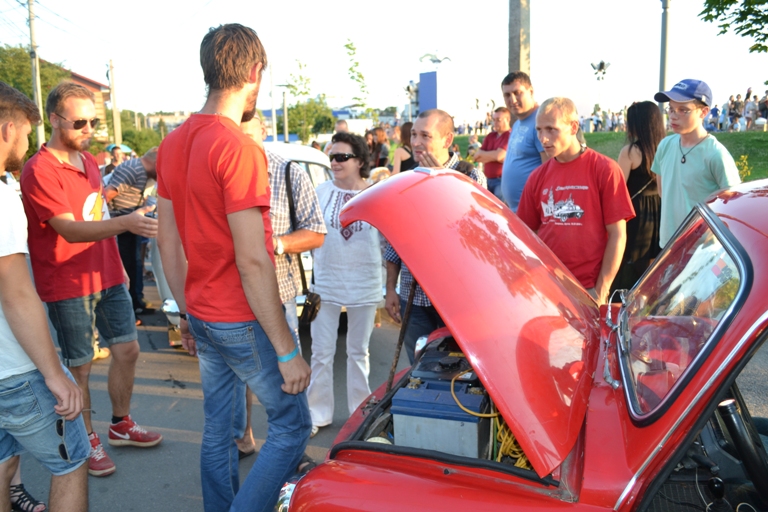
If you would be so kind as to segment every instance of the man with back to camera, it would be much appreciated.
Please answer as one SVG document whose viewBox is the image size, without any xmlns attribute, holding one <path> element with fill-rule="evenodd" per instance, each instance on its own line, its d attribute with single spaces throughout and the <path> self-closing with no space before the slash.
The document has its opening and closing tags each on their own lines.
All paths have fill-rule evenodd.
<svg viewBox="0 0 768 512">
<path fill-rule="evenodd" d="M 127 230 L 148 237 L 156 236 L 157 220 L 144 216 L 153 208 L 140 208 L 131 214 L 116 218 L 109 218 L 98 167 L 94 157 L 87 151 L 97 123 L 93 92 L 77 84 L 65 81 L 54 87 L 46 99 L 46 110 L 52 129 L 51 139 L 25 164 L 21 179 L 22 198 L 28 222 L 30 256 L 38 295 L 48 306 L 49 317 L 56 331 L 63 358 L 83 392 L 85 425 L 88 431 L 92 448 L 88 472 L 94 476 L 106 476 L 115 472 L 115 465 L 105 451 L 91 424 L 89 382 L 96 326 L 100 334 L 100 342 L 107 344 L 113 357 L 108 376 L 108 390 L 112 407 L 112 421 L 109 427 L 109 445 L 151 447 L 161 443 L 162 435 L 148 431 L 137 425 L 130 416 L 130 406 L 139 348 L 133 308 L 125 284 L 125 275 L 114 236 Z"/>
<path fill-rule="evenodd" d="M 533 97 L 534 93 L 530 77 L 520 70 L 507 75 L 503 80 L 501 86 L 506 106 L 516 119 L 512 128 L 502 169 L 502 197 L 513 212 L 517 211 L 521 195 L 527 179 L 534 170 L 547 160 L 547 155 L 537 137 L 535 127 L 536 115 L 539 107 Z"/>
<path fill-rule="evenodd" d="M 503 200 L 501 185 L 502 168 L 506 155 L 510 132 L 510 125 L 511 115 L 509 109 L 504 107 L 499 107 L 494 112 L 492 116 L 492 121 L 493 131 L 484 138 L 482 145 L 473 155 L 475 161 L 483 163 L 483 171 L 487 179 L 487 188 L 497 197 Z"/>
<path fill-rule="evenodd" d="M 19 465 L 19 454 L 28 451 L 52 474 L 49 499 L 51 511 L 88 511 L 88 483 L 87 462 L 90 446 L 82 417 L 83 393 L 59 360 L 49 331 L 44 309 L 31 281 L 26 259 L 27 249 L 27 221 L 20 198 L 11 187 L 0 185 L 0 319 L 0 411 L 38 411 L 34 414 L 4 414 L 3 426 L 0 430 L 0 497 L 0 510 L 33 510 L 37 505 L 21 484 L 10 486 L 12 479 Z M 0 82 L 0 168 L 12 172 L 21 170 L 32 125 L 41 123 L 40 111 L 30 99 L 4 82 Z"/>
<path fill-rule="evenodd" d="M 537 135 L 549 159 L 532 173 L 524 188 L 517 214 L 542 240 L 574 275 L 600 305 L 607 302 L 610 287 L 619 268 L 626 244 L 626 221 L 633 218 L 635 214 L 620 167 L 616 162 L 582 145 L 579 139 L 579 118 L 574 104 L 569 98 L 549 98 L 539 107 L 536 119 Z"/>
<path fill-rule="evenodd" d="M 411 133 L 411 144 L 419 166 L 436 169 L 454 169 L 467 175 L 476 182 L 482 182 L 479 174 L 469 163 L 460 161 L 458 154 L 450 152 L 454 135 L 454 127 L 453 120 L 449 114 L 439 109 L 432 109 L 420 113 L 414 122 Z M 385 308 L 394 321 L 399 324 L 405 311 L 407 298 L 415 281 L 410 271 L 391 245 L 387 244 L 383 259 L 387 262 Z M 429 299 L 417 283 L 409 320 L 404 338 L 404 345 L 410 363 L 414 363 L 415 343 L 419 337 L 445 325 Z M 396 290 L 398 276 L 400 277 L 400 296 Z M 464 164 L 468 165 L 472 170 L 466 172 Z"/>
<path fill-rule="evenodd" d="M 205 421 L 201 451 L 201 479 L 205 511 L 273 510 L 282 484 L 295 472 L 308 441 L 311 425 L 305 390 L 310 381 L 310 370 L 289 330 L 280 299 L 273 258 L 272 229 L 269 217 L 270 196 L 266 157 L 262 148 L 240 130 L 240 122 L 251 120 L 256 113 L 256 101 L 267 56 L 255 31 L 238 24 L 227 24 L 208 31 L 200 46 L 200 60 L 209 94 L 203 107 L 164 139 L 158 154 L 158 191 L 159 245 L 168 283 L 179 306 L 183 346 L 199 359 Z M 234 436 L 234 411 L 242 406 L 241 381 L 245 381 L 268 413 L 268 435 L 249 474 L 239 491 L 238 454 Z"/>
<path fill-rule="evenodd" d="M 674 133 L 664 138 L 659 145 L 651 169 L 655 173 L 662 202 L 660 229 L 660 246 L 664 247 L 694 206 L 716 191 L 733 186 L 741 182 L 735 162 L 726 148 L 704 128 L 703 121 L 707 118 L 712 100 L 712 92 L 708 85 L 701 80 L 687 79 L 678 83 L 668 91 L 658 92 L 653 98 L 659 102 L 668 102 L 669 124 Z"/>
</svg>

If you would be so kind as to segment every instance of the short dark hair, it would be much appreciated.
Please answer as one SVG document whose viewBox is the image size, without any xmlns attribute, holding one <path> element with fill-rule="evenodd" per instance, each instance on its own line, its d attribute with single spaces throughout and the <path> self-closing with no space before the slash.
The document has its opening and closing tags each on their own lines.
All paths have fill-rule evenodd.
<svg viewBox="0 0 768 512">
<path fill-rule="evenodd" d="M 13 87 L 4 82 L 0 81 L 0 123 L 7 121 L 20 121 L 24 118 L 33 125 L 38 125 L 41 121 L 41 114 L 36 104 L 25 95 Z"/>
<path fill-rule="evenodd" d="M 225 24 L 215 28 L 211 28 L 202 41 L 200 48 L 200 62 L 203 70 L 205 82 L 209 90 L 223 90 L 240 88 L 246 83 L 248 70 L 258 63 L 262 63 L 262 72 L 267 66 L 267 56 L 264 48 L 255 31 L 248 27 L 238 24 Z"/>
<path fill-rule="evenodd" d="M 434 116 L 438 116 L 438 127 L 441 135 L 446 136 L 454 133 L 455 129 L 453 118 L 445 111 L 438 109 L 431 109 L 419 113 L 417 118 L 424 119 Z"/>
<path fill-rule="evenodd" d="M 348 144 L 352 149 L 352 151 L 356 158 L 361 162 L 360 175 L 363 178 L 368 178 L 370 175 L 370 156 L 367 144 L 364 138 L 358 135 L 347 132 L 338 132 L 333 135 L 332 140 L 332 144 L 339 142 Z"/>
<path fill-rule="evenodd" d="M 522 71 L 517 71 L 508 74 L 502 81 L 501 86 L 509 85 L 516 81 L 518 81 L 529 88 L 532 88 L 531 80 L 528 74 Z"/>
<path fill-rule="evenodd" d="M 95 103 L 95 96 L 93 92 L 83 86 L 71 81 L 62 81 L 53 88 L 49 93 L 46 100 L 46 114 L 49 118 L 54 113 L 58 113 L 64 101 L 72 97 L 85 99 L 89 99 Z"/>
</svg>

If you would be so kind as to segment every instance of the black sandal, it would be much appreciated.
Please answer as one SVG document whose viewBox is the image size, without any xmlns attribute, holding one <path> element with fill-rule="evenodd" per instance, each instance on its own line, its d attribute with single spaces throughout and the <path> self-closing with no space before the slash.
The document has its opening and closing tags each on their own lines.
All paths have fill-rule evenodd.
<svg viewBox="0 0 768 512">
<path fill-rule="evenodd" d="M 37 500 L 32 496 L 29 493 L 25 488 L 23 484 L 10 485 L 10 498 L 12 507 L 12 511 L 25 512 L 33 512 L 36 507 L 40 505 L 46 506 L 45 507 L 44 511 L 47 511 L 47 505 L 43 502 Z"/>
<path fill-rule="evenodd" d="M 310 457 L 305 453 L 302 457 L 297 468 L 297 475 L 304 475 L 316 467 L 317 467 L 317 463 Z"/>
</svg>

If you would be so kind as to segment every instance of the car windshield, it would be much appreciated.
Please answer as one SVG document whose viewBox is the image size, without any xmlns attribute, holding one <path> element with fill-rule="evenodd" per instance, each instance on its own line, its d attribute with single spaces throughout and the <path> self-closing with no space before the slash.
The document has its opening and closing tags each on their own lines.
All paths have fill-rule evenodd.
<svg viewBox="0 0 768 512">
<path fill-rule="evenodd" d="M 740 287 L 741 279 L 737 265 L 704 219 L 697 214 L 690 219 L 676 241 L 661 255 L 651 271 L 628 296 L 621 318 L 621 334 L 625 369 L 631 385 L 629 392 L 633 408 L 638 415 L 646 415 L 657 407 L 692 366 L 733 303 Z"/>
</svg>

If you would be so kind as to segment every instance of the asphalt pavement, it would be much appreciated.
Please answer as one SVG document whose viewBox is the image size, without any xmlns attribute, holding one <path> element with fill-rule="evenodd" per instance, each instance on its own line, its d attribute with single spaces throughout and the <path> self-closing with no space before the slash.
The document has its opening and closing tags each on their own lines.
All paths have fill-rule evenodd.
<svg viewBox="0 0 768 512">
<path fill-rule="evenodd" d="M 134 511 L 195 512 L 203 510 L 199 468 L 199 461 L 203 424 L 202 393 L 197 359 L 188 355 L 184 350 L 169 347 L 165 316 L 159 312 L 141 317 L 145 324 L 137 328 L 141 353 L 137 366 L 131 413 L 135 421 L 143 427 L 161 432 L 165 439 L 155 448 L 112 447 L 107 444 L 108 425 L 111 418 L 111 407 L 107 391 L 107 375 L 111 358 L 94 362 L 90 382 L 94 429 L 100 436 L 117 469 L 110 477 L 89 477 L 90 511 Z M 334 368 L 334 388 L 336 407 L 333 424 L 323 428 L 309 443 L 307 453 L 318 461 L 323 460 L 339 430 L 348 417 L 346 406 L 346 330 L 342 320 Z M 382 326 L 374 330 L 370 345 L 370 385 L 373 390 L 387 379 L 399 333 L 398 328 L 382 309 Z M 38 499 L 47 499 L 49 488 L 49 474 L 30 455 L 22 455 L 22 479 L 28 490 Z M 266 437 L 266 414 L 256 400 L 252 413 L 253 433 L 259 447 Z M 301 333 L 303 355 L 308 362 L 311 354 L 311 342 L 308 330 Z M 145 298 L 156 305 L 159 301 L 156 289 L 151 281 L 145 284 Z M 240 461 L 240 476 L 243 481 L 256 458 L 252 456 Z M 407 367 L 407 359 L 404 354 L 400 357 L 399 368 Z"/>
</svg>

